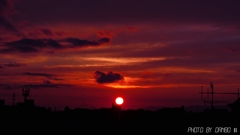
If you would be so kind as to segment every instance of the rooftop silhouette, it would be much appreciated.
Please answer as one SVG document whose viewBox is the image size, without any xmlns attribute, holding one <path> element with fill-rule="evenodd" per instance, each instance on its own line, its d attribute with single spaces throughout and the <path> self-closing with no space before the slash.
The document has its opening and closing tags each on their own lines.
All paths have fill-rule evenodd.
<svg viewBox="0 0 240 135">
<path fill-rule="evenodd" d="M 169 106 L 155 111 L 141 109 L 133 110 L 122 110 L 120 105 L 112 103 L 112 108 L 104 108 L 96 109 L 80 108 L 70 109 L 67 105 L 63 111 L 53 111 L 49 108 L 41 107 L 35 105 L 34 100 L 26 99 L 29 94 L 29 90 L 23 92 L 24 102 L 18 103 L 15 105 L 5 105 L 5 100 L 0 100 L 0 117 L 2 125 L 1 129 L 10 128 L 14 129 L 17 128 L 24 128 L 42 130 L 42 131 L 50 129 L 50 130 L 63 131 L 69 130 L 70 131 L 76 131 L 87 132 L 90 134 L 94 133 L 134 134 L 158 134 L 165 133 L 170 134 L 175 133 L 194 134 L 193 130 L 189 131 L 191 127 L 205 127 L 209 126 L 214 127 L 224 127 L 239 128 L 239 122 L 240 98 L 227 106 L 231 108 L 231 112 L 224 109 L 211 108 L 207 109 L 203 112 L 186 111 L 184 106 L 170 108 Z M 233 133 L 232 129 L 231 133 Z"/>
</svg>

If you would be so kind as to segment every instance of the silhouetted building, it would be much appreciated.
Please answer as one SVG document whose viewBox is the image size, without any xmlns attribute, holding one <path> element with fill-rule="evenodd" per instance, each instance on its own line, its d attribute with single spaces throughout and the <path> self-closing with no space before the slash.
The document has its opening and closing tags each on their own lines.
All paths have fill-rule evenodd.
<svg viewBox="0 0 240 135">
<path fill-rule="evenodd" d="M 121 105 L 117 105 L 113 103 L 112 104 L 112 109 L 115 110 L 121 110 Z"/>
<path fill-rule="evenodd" d="M 239 97 L 236 101 L 231 104 L 228 104 L 229 108 L 230 107 L 232 112 L 240 112 L 240 99 Z"/>
<path fill-rule="evenodd" d="M 169 108 L 163 108 L 159 110 L 158 111 L 158 112 L 169 113 L 176 113 L 181 114 L 186 112 L 185 109 L 185 107 L 183 106 L 179 107 Z"/>
<path fill-rule="evenodd" d="M 4 107 L 5 105 L 5 100 L 0 100 L 0 107 Z"/>
<path fill-rule="evenodd" d="M 34 100 L 25 100 L 25 102 L 19 103 L 17 103 L 17 106 L 22 107 L 35 107 Z"/>
<path fill-rule="evenodd" d="M 71 111 L 71 109 L 67 106 L 66 105 L 64 111 L 67 112 Z"/>
<path fill-rule="evenodd" d="M 211 107 L 210 109 L 206 109 L 205 108 L 204 113 L 215 113 L 213 114 L 222 113 L 227 113 L 229 111 L 226 109 L 218 109 L 214 108 L 212 109 Z"/>
</svg>

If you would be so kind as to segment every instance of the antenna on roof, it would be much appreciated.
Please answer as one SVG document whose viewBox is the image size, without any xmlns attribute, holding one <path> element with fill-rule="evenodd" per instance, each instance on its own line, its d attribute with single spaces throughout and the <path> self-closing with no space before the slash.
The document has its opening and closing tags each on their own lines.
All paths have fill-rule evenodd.
<svg viewBox="0 0 240 135">
<path fill-rule="evenodd" d="M 213 96 L 214 98 L 213 94 L 214 96 L 213 86 L 212 81 L 210 84 L 212 91 L 211 93 L 212 95 L 211 108 L 214 109 L 214 105 L 212 104 L 214 104 L 213 99 L 214 101 Z"/>
<path fill-rule="evenodd" d="M 204 104 L 209 103 L 211 103 L 211 108 L 214 109 L 214 103 L 221 102 L 226 102 L 224 101 L 214 101 L 214 94 L 237 94 L 238 98 L 239 98 L 240 95 L 239 90 L 239 88 L 237 93 L 231 92 L 222 92 L 224 93 L 218 92 L 214 92 L 214 87 L 212 81 L 210 84 L 210 87 L 212 91 L 210 92 L 209 93 L 209 89 L 207 89 L 207 92 L 203 92 L 203 89 L 200 90 L 202 91 L 198 93 L 201 94 L 201 99 L 203 99 L 203 94 L 207 94 L 207 98 L 206 98 L 203 100 Z M 208 95 L 211 94 L 212 98 L 211 101 L 209 101 L 206 99 L 210 96 Z"/>
<path fill-rule="evenodd" d="M 26 98 L 28 97 L 30 92 L 30 88 L 25 88 L 27 89 L 22 88 L 22 94 L 24 97 L 24 101 L 25 103 L 27 99 Z"/>
<path fill-rule="evenodd" d="M 238 98 L 240 97 L 239 89 L 238 88 L 238 92 L 226 92 L 220 93 L 222 92 L 216 93 L 214 94 L 228 94 L 237 95 L 237 99 Z"/>
<path fill-rule="evenodd" d="M 221 102 L 225 102 L 223 101 L 214 101 L 214 94 L 216 94 L 214 91 L 214 87 L 212 82 L 210 83 L 210 87 L 212 91 L 210 92 L 209 93 L 209 89 L 207 89 L 207 92 L 203 92 L 203 90 L 200 92 L 198 93 L 202 95 L 201 96 L 202 98 L 203 94 L 207 94 L 207 98 L 206 98 L 203 100 L 204 104 L 209 103 L 211 104 L 211 108 L 214 109 L 214 103 Z M 211 98 L 212 96 L 211 100 L 212 101 L 210 101 L 206 99 L 210 96 L 208 95 L 211 94 Z"/>
</svg>

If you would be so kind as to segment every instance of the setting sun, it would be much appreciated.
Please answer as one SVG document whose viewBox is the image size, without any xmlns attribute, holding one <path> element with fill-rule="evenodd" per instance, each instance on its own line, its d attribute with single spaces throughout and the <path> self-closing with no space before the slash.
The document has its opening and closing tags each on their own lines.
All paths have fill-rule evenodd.
<svg viewBox="0 0 240 135">
<path fill-rule="evenodd" d="M 123 104 L 123 98 L 119 97 L 117 99 L 116 97 L 116 101 L 115 99 L 116 104 L 121 105 Z"/>
</svg>

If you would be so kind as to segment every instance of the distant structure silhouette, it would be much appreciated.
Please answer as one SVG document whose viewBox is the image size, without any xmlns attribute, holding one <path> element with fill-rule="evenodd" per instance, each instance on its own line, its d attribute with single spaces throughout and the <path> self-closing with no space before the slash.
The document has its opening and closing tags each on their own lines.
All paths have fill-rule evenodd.
<svg viewBox="0 0 240 135">
<path fill-rule="evenodd" d="M 63 111 L 58 111 L 55 106 L 55 111 L 34 105 L 34 100 L 27 99 L 31 89 L 22 89 L 24 100 L 25 101 L 14 106 L 6 106 L 4 100 L 0 100 L 0 119 L 2 124 L 1 127 L 1 131 L 7 128 L 7 132 L 10 126 L 13 129 L 33 129 L 36 131 L 46 130 L 48 133 L 51 128 L 54 132 L 58 131 L 60 132 L 65 131 L 86 132 L 90 134 L 155 134 L 161 134 L 165 133 L 172 134 L 182 134 L 190 133 L 190 134 L 198 132 L 191 126 L 199 125 L 199 123 L 206 123 L 208 125 L 216 128 L 220 125 L 232 127 L 231 133 L 237 133 L 237 129 L 239 126 L 239 118 L 238 120 L 240 109 L 240 98 L 231 104 L 227 105 L 233 109 L 231 113 L 224 109 L 210 109 L 203 112 L 198 112 L 196 113 L 192 111 L 188 112 L 186 111 L 184 106 L 171 108 L 167 107 L 155 111 L 140 109 L 136 110 L 126 109 L 122 109 L 123 105 L 113 102 L 111 107 L 98 109 L 80 108 L 70 109 L 67 105 Z M 212 91 L 203 93 L 203 88 L 202 86 L 200 94 L 216 94 L 213 90 L 213 85 L 211 82 L 210 87 Z M 15 99 L 15 93 L 12 94 L 13 104 Z M 211 106 L 212 108 L 214 101 L 210 100 Z M 23 120 L 25 124 L 21 124 Z M 239 89 L 238 91 L 238 97 L 239 95 Z"/>
<path fill-rule="evenodd" d="M 211 108 L 214 109 L 214 104 L 213 99 L 214 101 L 213 97 L 214 93 L 213 89 L 213 85 L 212 82 L 210 83 L 212 91 L 211 93 L 212 95 Z"/>
<path fill-rule="evenodd" d="M 22 95 L 24 98 L 24 102 L 22 103 L 17 103 L 17 106 L 28 107 L 26 108 L 31 107 L 35 107 L 34 100 L 30 100 L 26 98 L 29 97 L 30 89 L 28 88 L 24 88 L 26 89 L 22 88 Z"/>
<path fill-rule="evenodd" d="M 215 110 L 214 103 L 221 102 L 226 102 L 224 101 L 214 101 L 214 94 L 234 94 L 234 95 L 236 94 L 238 98 L 238 100 L 239 100 L 239 94 L 240 96 L 239 90 L 239 88 L 237 93 L 233 92 L 214 92 L 214 87 L 212 81 L 210 84 L 211 92 L 209 92 L 208 88 L 207 91 L 208 92 L 203 92 L 203 86 L 201 86 L 201 92 L 198 93 L 201 94 L 201 101 L 202 99 L 204 103 L 204 104 L 209 103 L 211 103 L 211 107 L 212 111 L 214 108 Z M 238 108 L 239 110 L 240 106 L 238 102 L 240 102 L 240 101 L 237 101 L 236 101 L 232 104 L 228 104 L 228 106 L 232 108 L 232 110 L 236 111 L 236 108 Z M 203 100 L 203 94 L 207 94 L 207 98 L 210 93 L 211 95 L 212 98 L 211 101 L 206 100 L 206 98 Z"/>
<path fill-rule="evenodd" d="M 236 92 L 229 92 L 217 93 L 214 94 L 230 94 L 237 95 L 237 98 L 240 98 L 240 95 L 239 90 L 238 88 L 238 92 L 234 93 Z"/>
<path fill-rule="evenodd" d="M 121 105 L 119 105 L 112 103 L 112 109 L 115 110 L 119 110 L 120 112 L 121 108 Z"/>
<path fill-rule="evenodd" d="M 1 107 L 5 106 L 5 100 L 0 100 L 0 107 Z"/>
<path fill-rule="evenodd" d="M 201 92 L 198 93 L 201 94 L 201 99 L 202 99 L 204 103 L 204 104 L 209 103 L 211 104 L 211 109 L 215 109 L 214 104 L 215 103 L 224 102 L 226 101 L 214 101 L 214 94 L 227 94 L 225 93 L 220 93 L 214 92 L 214 86 L 212 82 L 210 84 L 211 92 L 209 92 L 209 89 L 207 89 L 207 92 L 203 92 L 203 86 L 201 86 Z M 207 99 L 209 96 L 209 94 L 211 94 L 211 101 L 206 100 L 206 98 L 203 100 L 203 94 L 207 94 Z"/>
<path fill-rule="evenodd" d="M 203 94 L 207 94 L 207 98 L 210 93 L 212 98 L 211 101 L 207 101 L 205 97 L 204 102 L 205 103 L 211 103 L 211 109 L 214 109 L 214 102 L 220 102 L 218 101 L 214 101 L 214 93 L 215 95 L 214 91 L 214 87 L 212 81 L 210 84 L 211 92 L 209 92 L 209 89 L 207 92 L 203 92 L 203 86 L 201 86 L 201 93 L 200 91 L 199 95 L 200 93 L 203 100 Z"/>
<path fill-rule="evenodd" d="M 29 97 L 30 89 L 28 88 L 24 89 L 23 87 L 22 89 L 22 94 L 24 97 L 24 102 L 28 101 L 27 100 L 28 95 Z"/>
<path fill-rule="evenodd" d="M 228 104 L 229 107 L 231 107 L 231 111 L 234 112 L 235 112 L 239 113 L 240 111 L 240 99 L 239 97 L 236 101 L 231 104 Z"/>
</svg>

